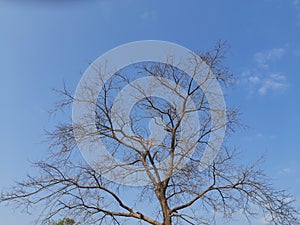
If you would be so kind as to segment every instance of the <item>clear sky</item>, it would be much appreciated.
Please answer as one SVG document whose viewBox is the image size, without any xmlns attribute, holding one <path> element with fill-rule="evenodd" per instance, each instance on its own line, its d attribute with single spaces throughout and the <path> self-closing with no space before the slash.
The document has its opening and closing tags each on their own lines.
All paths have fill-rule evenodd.
<svg viewBox="0 0 300 225">
<path fill-rule="evenodd" d="M 288 188 L 300 203 L 300 144 L 300 98 L 300 0 L 255 0 L 251 1 L 229 0 L 194 1 L 124 0 L 63 0 L 59 1 L 41 0 L 0 0 L 0 168 L 0 190 L 8 187 L 31 171 L 29 162 L 44 157 L 48 147 L 43 141 L 44 129 L 51 129 L 56 120 L 50 119 L 47 111 L 52 109 L 57 97 L 50 88 L 61 88 L 64 80 L 70 89 L 74 90 L 82 73 L 91 61 L 112 48 L 128 42 L 149 39 L 155 39 L 174 42 L 196 51 L 208 50 L 219 40 L 226 40 L 231 46 L 226 63 L 236 75 L 237 81 L 232 90 L 225 90 L 228 105 L 239 107 L 241 112 L 241 122 L 249 126 L 246 130 L 239 130 L 231 139 L 231 143 L 239 148 L 246 160 L 253 159 L 266 152 L 264 167 L 269 175 L 275 179 L 275 185 L 282 188 Z M 0 225 L 31 225 L 34 218 L 25 214 L 14 212 L 12 208 L 0 206 Z M 257 225 L 263 223 L 258 220 Z"/>
</svg>

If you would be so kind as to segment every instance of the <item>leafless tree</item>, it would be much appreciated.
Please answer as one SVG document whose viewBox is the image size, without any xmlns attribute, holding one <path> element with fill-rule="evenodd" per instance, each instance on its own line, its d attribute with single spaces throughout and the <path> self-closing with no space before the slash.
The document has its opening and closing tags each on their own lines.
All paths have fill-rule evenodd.
<svg viewBox="0 0 300 225">
<path fill-rule="evenodd" d="M 182 112 L 178 112 L 173 102 L 168 102 L 160 98 L 146 95 L 132 108 L 130 116 L 132 133 L 126 133 L 126 120 L 116 128 L 113 120 L 114 114 L 113 106 L 116 95 L 124 86 L 129 85 L 143 95 L 143 88 L 133 83 L 133 69 L 121 70 L 107 81 L 94 104 L 96 132 L 90 133 L 88 128 L 90 124 L 76 128 L 81 140 L 102 140 L 109 152 L 122 163 L 111 168 L 90 166 L 81 158 L 74 135 L 74 125 L 71 121 L 59 125 L 47 135 L 50 145 L 49 157 L 34 164 L 39 171 L 39 175 L 29 176 L 7 192 L 1 192 L 0 202 L 9 202 L 29 210 L 33 205 L 45 205 L 40 223 L 45 224 L 56 216 L 70 216 L 83 224 L 142 224 L 163 225 L 186 224 L 214 224 L 216 215 L 222 215 L 229 219 L 236 213 L 243 213 L 250 223 L 252 217 L 263 213 L 270 224 L 285 225 L 293 225 L 300 224 L 298 218 L 299 213 L 294 207 L 292 197 L 284 190 L 274 190 L 271 182 L 259 168 L 259 160 L 247 166 L 238 164 L 235 158 L 236 152 L 227 148 L 225 143 L 211 164 L 201 169 L 201 158 L 206 147 L 211 133 L 226 125 L 228 134 L 234 132 L 237 125 L 237 109 L 226 109 L 226 124 L 222 124 L 218 127 L 211 127 L 211 115 L 208 102 L 202 87 L 193 80 L 193 75 L 189 76 L 172 64 L 171 60 L 165 63 L 138 63 L 135 68 L 140 75 L 156 79 L 161 85 L 175 93 L 183 100 Z M 135 166 L 146 171 L 148 182 L 145 186 L 128 186 L 119 184 L 106 178 L 104 169 L 112 170 L 126 165 Z M 232 80 L 232 76 L 223 63 L 227 47 L 219 42 L 211 52 L 197 54 L 209 67 L 221 84 L 225 86 Z M 182 122 L 193 112 L 197 113 L 201 125 L 193 138 L 197 136 L 197 144 L 193 152 L 188 149 L 180 149 L 192 140 L 181 138 Z M 145 124 L 154 118 L 155 127 L 167 133 L 160 143 L 151 143 L 148 138 L 151 134 Z M 79 101 L 64 87 L 60 92 L 62 99 L 57 105 L 57 109 L 68 107 L 75 101 Z M 202 61 L 196 61 L 197 57 L 191 57 L 194 75 L 204 72 L 198 70 Z M 176 165 L 175 157 L 179 155 L 179 162 L 188 157 L 187 163 L 180 167 Z M 193 110 L 185 106 L 190 98 L 194 104 Z M 186 94 L 182 95 L 176 88 L 182 87 Z M 161 78 L 171 80 L 175 85 L 170 85 Z M 165 160 L 169 162 L 162 167 L 157 165 Z M 86 95 L 94 90 L 86 87 Z M 164 178 L 160 170 L 168 171 Z M 120 175 L 119 179 L 126 179 L 126 175 Z M 99 76 L 103 73 L 99 69 Z"/>
</svg>

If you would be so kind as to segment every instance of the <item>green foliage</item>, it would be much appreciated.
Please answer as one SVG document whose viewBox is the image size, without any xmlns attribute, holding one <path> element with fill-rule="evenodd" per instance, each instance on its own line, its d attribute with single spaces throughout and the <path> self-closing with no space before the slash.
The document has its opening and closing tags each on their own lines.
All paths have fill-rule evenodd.
<svg viewBox="0 0 300 225">
<path fill-rule="evenodd" d="M 69 218 L 64 218 L 64 219 L 54 224 L 55 225 L 76 225 L 74 220 Z"/>
</svg>

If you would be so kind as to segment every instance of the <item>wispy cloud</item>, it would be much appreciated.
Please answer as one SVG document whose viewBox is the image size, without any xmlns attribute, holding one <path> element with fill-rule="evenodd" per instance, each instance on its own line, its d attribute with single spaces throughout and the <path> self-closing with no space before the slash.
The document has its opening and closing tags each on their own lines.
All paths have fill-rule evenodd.
<svg viewBox="0 0 300 225">
<path fill-rule="evenodd" d="M 296 12 L 297 25 L 300 26 L 300 0 L 292 0 L 291 3 L 292 1 L 292 6 L 295 8 Z"/>
<path fill-rule="evenodd" d="M 281 176 L 287 176 L 291 175 L 295 173 L 295 170 L 294 169 L 290 167 L 285 167 L 287 168 L 283 168 L 277 173 Z"/>
<path fill-rule="evenodd" d="M 271 141 L 275 139 L 276 139 L 277 136 L 273 134 L 257 133 L 256 134 L 250 135 L 249 135 L 242 137 L 242 140 L 246 142 L 250 142 L 267 141 Z"/>
<path fill-rule="evenodd" d="M 272 69 L 272 64 L 279 61 L 283 57 L 286 52 L 286 48 L 274 48 L 272 49 L 266 50 L 258 52 L 253 55 L 254 63 L 255 63 L 253 68 L 245 70 L 242 74 L 248 85 L 249 83 L 249 88 L 251 93 L 256 93 L 262 96 L 271 93 L 281 93 L 288 88 L 288 84 L 287 77 L 283 73 L 279 72 L 274 72 Z"/>
<path fill-rule="evenodd" d="M 152 10 L 150 11 L 146 11 L 144 12 L 140 15 L 141 19 L 146 20 L 152 20 L 156 19 L 157 16 L 156 11 Z"/>
<path fill-rule="evenodd" d="M 268 93 L 269 92 L 275 92 L 277 93 L 285 90 L 288 86 L 286 76 L 279 74 L 273 73 L 275 74 L 271 74 L 266 77 L 261 78 L 255 75 L 248 78 L 249 82 L 256 86 L 259 95 L 264 95 Z"/>
<path fill-rule="evenodd" d="M 267 68 L 269 67 L 268 63 L 271 61 L 279 60 L 284 54 L 285 53 L 285 49 L 283 48 L 276 48 L 272 49 L 256 53 L 255 55 L 254 53 L 254 59 L 260 67 Z"/>
<path fill-rule="evenodd" d="M 291 161 L 287 163 L 280 168 L 277 173 L 278 173 L 279 177 L 280 176 L 288 177 L 288 176 L 292 177 L 298 174 L 299 174 L 300 168 L 297 161 L 293 160 L 294 161 Z"/>
<path fill-rule="evenodd" d="M 300 0 L 293 0 L 292 2 L 293 6 L 297 9 L 300 9 Z"/>
</svg>

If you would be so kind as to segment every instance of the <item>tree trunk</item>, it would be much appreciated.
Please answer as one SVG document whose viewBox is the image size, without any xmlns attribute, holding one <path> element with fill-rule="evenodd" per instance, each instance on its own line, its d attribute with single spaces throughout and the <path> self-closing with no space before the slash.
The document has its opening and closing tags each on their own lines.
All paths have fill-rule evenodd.
<svg viewBox="0 0 300 225">
<path fill-rule="evenodd" d="M 166 182 L 163 182 L 158 185 L 157 186 L 155 191 L 156 193 L 156 195 L 160 203 L 163 216 L 163 225 L 172 225 L 171 217 L 170 212 L 170 208 L 169 208 L 165 193 L 166 191 Z"/>
<path fill-rule="evenodd" d="M 169 215 L 164 215 L 164 218 L 163 225 L 172 225 L 171 216 Z"/>
</svg>

